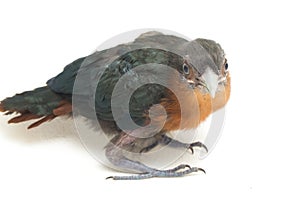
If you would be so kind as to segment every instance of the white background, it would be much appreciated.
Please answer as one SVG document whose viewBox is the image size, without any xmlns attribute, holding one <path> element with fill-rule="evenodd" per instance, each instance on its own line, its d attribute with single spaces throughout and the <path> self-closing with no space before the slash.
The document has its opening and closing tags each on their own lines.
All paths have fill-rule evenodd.
<svg viewBox="0 0 300 200">
<path fill-rule="evenodd" d="M 299 199 L 299 186 L 300 172 L 299 155 L 300 151 L 299 142 L 299 81 L 299 22 L 300 16 L 297 1 L 208 1 L 146 1 L 76 1 L 17 1 L 13 0 L 0 3 L 0 54 L 1 58 L 0 85 L 0 99 L 27 90 L 44 85 L 45 81 L 59 73 L 66 64 L 81 56 L 87 55 L 108 38 L 128 30 L 153 27 L 173 30 L 192 38 L 200 37 L 214 39 L 222 45 L 226 52 L 232 79 L 232 95 L 228 105 L 226 121 L 222 136 L 215 149 L 201 164 L 207 173 L 172 179 L 153 179 L 141 181 L 108 181 L 103 178 L 117 173 L 100 165 L 85 151 L 80 142 L 68 127 L 72 123 L 58 120 L 31 131 L 25 130 L 28 124 L 14 125 L 6 125 L 7 117 L 0 117 L 0 199 L 102 199 L 106 198 L 131 199 L 151 198 L 212 199 Z"/>
</svg>

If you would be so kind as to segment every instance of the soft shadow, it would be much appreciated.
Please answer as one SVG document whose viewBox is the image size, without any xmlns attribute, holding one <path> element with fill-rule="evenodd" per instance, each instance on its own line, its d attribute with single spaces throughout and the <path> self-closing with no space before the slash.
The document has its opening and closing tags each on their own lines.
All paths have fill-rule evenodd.
<svg viewBox="0 0 300 200">
<path fill-rule="evenodd" d="M 68 142 L 72 143 L 76 146 L 82 148 L 82 145 L 76 133 L 76 130 L 72 118 L 57 118 L 47 123 L 42 124 L 38 127 L 28 130 L 27 128 L 30 124 L 34 122 L 34 120 L 32 121 L 16 124 L 8 124 L 7 121 L 13 116 L 0 116 L 0 127 L 1 137 L 14 142 L 24 143 L 29 145 L 33 145 L 38 143 L 58 141 L 60 140 L 64 141 L 68 140 Z"/>
</svg>

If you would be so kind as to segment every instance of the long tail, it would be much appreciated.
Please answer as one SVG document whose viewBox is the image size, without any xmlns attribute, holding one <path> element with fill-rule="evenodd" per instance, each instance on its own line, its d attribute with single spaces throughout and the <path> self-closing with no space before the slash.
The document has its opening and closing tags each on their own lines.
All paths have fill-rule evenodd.
<svg viewBox="0 0 300 200">
<path fill-rule="evenodd" d="M 72 107 L 71 103 L 62 96 L 50 90 L 50 88 L 46 86 L 47 87 L 42 87 L 34 90 L 21 93 L 9 98 L 7 98 L 0 102 L 0 112 L 5 112 L 6 116 L 14 113 L 18 113 L 19 115 L 9 120 L 8 123 L 17 123 L 35 119 L 39 119 L 34 123 L 29 126 L 28 129 L 36 127 L 43 123 L 51 120 L 57 117 L 57 116 L 69 114 L 72 112 Z"/>
</svg>

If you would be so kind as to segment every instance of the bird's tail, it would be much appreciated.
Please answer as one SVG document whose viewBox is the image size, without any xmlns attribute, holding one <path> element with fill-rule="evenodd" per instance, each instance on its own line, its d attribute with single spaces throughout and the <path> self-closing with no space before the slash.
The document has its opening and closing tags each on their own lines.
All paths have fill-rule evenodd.
<svg viewBox="0 0 300 200">
<path fill-rule="evenodd" d="M 28 128 L 32 128 L 38 126 L 43 123 L 51 120 L 58 116 L 67 114 L 71 113 L 72 109 L 71 103 L 59 95 L 50 90 L 48 86 L 44 87 L 38 88 L 34 90 L 21 93 L 16 95 L 12 97 L 7 98 L 0 102 L 0 112 L 5 112 L 6 116 L 15 113 L 19 114 L 19 115 L 9 120 L 8 123 L 17 123 L 35 119 L 39 119 L 35 123 L 31 124 Z"/>
</svg>

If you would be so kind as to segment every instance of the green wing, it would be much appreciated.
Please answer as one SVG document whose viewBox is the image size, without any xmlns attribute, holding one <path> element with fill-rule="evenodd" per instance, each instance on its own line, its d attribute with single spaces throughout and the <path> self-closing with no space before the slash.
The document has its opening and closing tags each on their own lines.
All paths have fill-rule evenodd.
<svg viewBox="0 0 300 200">
<path fill-rule="evenodd" d="M 162 50 L 152 49 L 140 49 L 128 53 L 116 60 L 108 66 L 101 77 L 97 86 L 95 104 L 96 111 L 98 118 L 111 121 L 112 120 L 127 120 L 131 117 L 135 123 L 141 126 L 144 125 L 147 118 L 147 112 L 151 106 L 160 102 L 161 98 L 163 98 L 165 94 L 165 90 L 164 86 L 157 84 L 162 76 L 157 76 L 162 73 L 160 68 L 159 68 L 154 64 L 168 64 L 170 56 L 168 52 Z M 139 73 L 135 71 L 136 67 L 146 65 Z M 112 111 L 112 105 L 113 105 L 118 114 L 117 116 L 113 116 Z M 163 80 L 168 80 L 166 76 Z M 129 114 L 126 108 L 129 108 Z M 112 99 L 113 94 L 114 96 L 113 102 Z M 126 101 L 127 98 L 128 104 Z"/>
<path fill-rule="evenodd" d="M 187 41 L 177 37 L 160 34 L 153 35 L 142 35 L 133 42 L 117 46 L 113 48 L 94 53 L 89 56 L 78 59 L 65 67 L 63 72 L 51 79 L 47 82 L 48 86 L 55 92 L 67 96 L 72 102 L 72 97 L 76 99 L 77 106 L 80 114 L 92 118 L 95 112 L 97 117 L 102 120 L 115 121 L 115 117 L 112 113 L 112 109 L 111 105 L 113 92 L 117 83 L 124 74 L 129 75 L 128 81 L 122 86 L 120 91 L 113 94 L 117 97 L 115 103 L 120 106 L 119 110 L 122 114 L 117 117 L 126 119 L 130 117 L 139 125 L 145 124 L 145 114 L 152 105 L 159 103 L 161 98 L 165 96 L 165 88 L 157 84 L 146 84 L 138 88 L 134 88 L 134 86 L 143 83 L 143 79 L 147 78 L 153 83 L 158 83 L 157 76 L 161 71 L 155 67 L 151 69 L 147 76 L 142 78 L 135 74 L 133 69 L 140 65 L 152 63 L 169 65 L 170 59 L 169 51 L 146 48 L 147 46 L 152 47 L 158 40 L 160 45 L 168 44 L 169 39 L 173 45 L 180 45 Z M 127 93 L 123 91 L 129 88 L 135 91 L 131 94 L 129 106 L 130 114 L 122 107 L 124 98 Z M 171 56 L 174 61 L 174 56 Z"/>
<path fill-rule="evenodd" d="M 76 60 L 65 67 L 62 73 L 59 74 L 55 77 L 47 81 L 47 85 L 54 91 L 58 93 L 68 95 L 72 95 L 73 91 L 73 88 L 74 84 L 78 71 L 82 65 L 86 57 L 83 57 Z"/>
<path fill-rule="evenodd" d="M 99 119 L 113 121 L 115 120 L 115 116 L 113 116 L 112 111 L 111 104 L 113 92 L 117 83 L 124 74 L 129 75 L 126 84 L 122 85 L 119 94 L 118 91 L 115 95 L 117 99 L 116 104 L 121 105 L 127 94 L 124 90 L 130 88 L 133 93 L 130 97 L 129 105 L 130 117 L 123 107 L 120 107 L 124 113 L 118 117 L 125 118 L 131 117 L 138 125 L 143 125 L 146 119 L 145 115 L 147 111 L 152 105 L 157 104 L 164 95 L 165 90 L 163 86 L 156 84 L 146 84 L 135 89 L 135 85 L 141 85 L 145 78 L 138 77 L 141 76 L 133 72 L 134 68 L 143 64 L 152 63 L 168 63 L 168 58 L 165 51 L 158 51 L 154 49 L 141 49 L 126 54 L 120 57 L 107 66 L 103 63 L 103 59 L 99 59 L 99 54 L 97 60 L 94 55 L 82 58 L 81 58 L 66 66 L 63 72 L 56 77 L 49 80 L 47 83 L 50 88 L 57 93 L 65 95 L 73 95 L 75 98 L 80 100 L 80 113 L 87 117 L 93 117 L 93 113 L 89 113 L 95 111 Z M 150 71 L 147 75 L 147 79 L 154 83 L 158 82 L 157 77 L 158 73 L 161 73 L 158 68 L 157 70 L 150 69 Z M 75 83 L 76 77 L 82 81 L 79 83 Z"/>
</svg>

